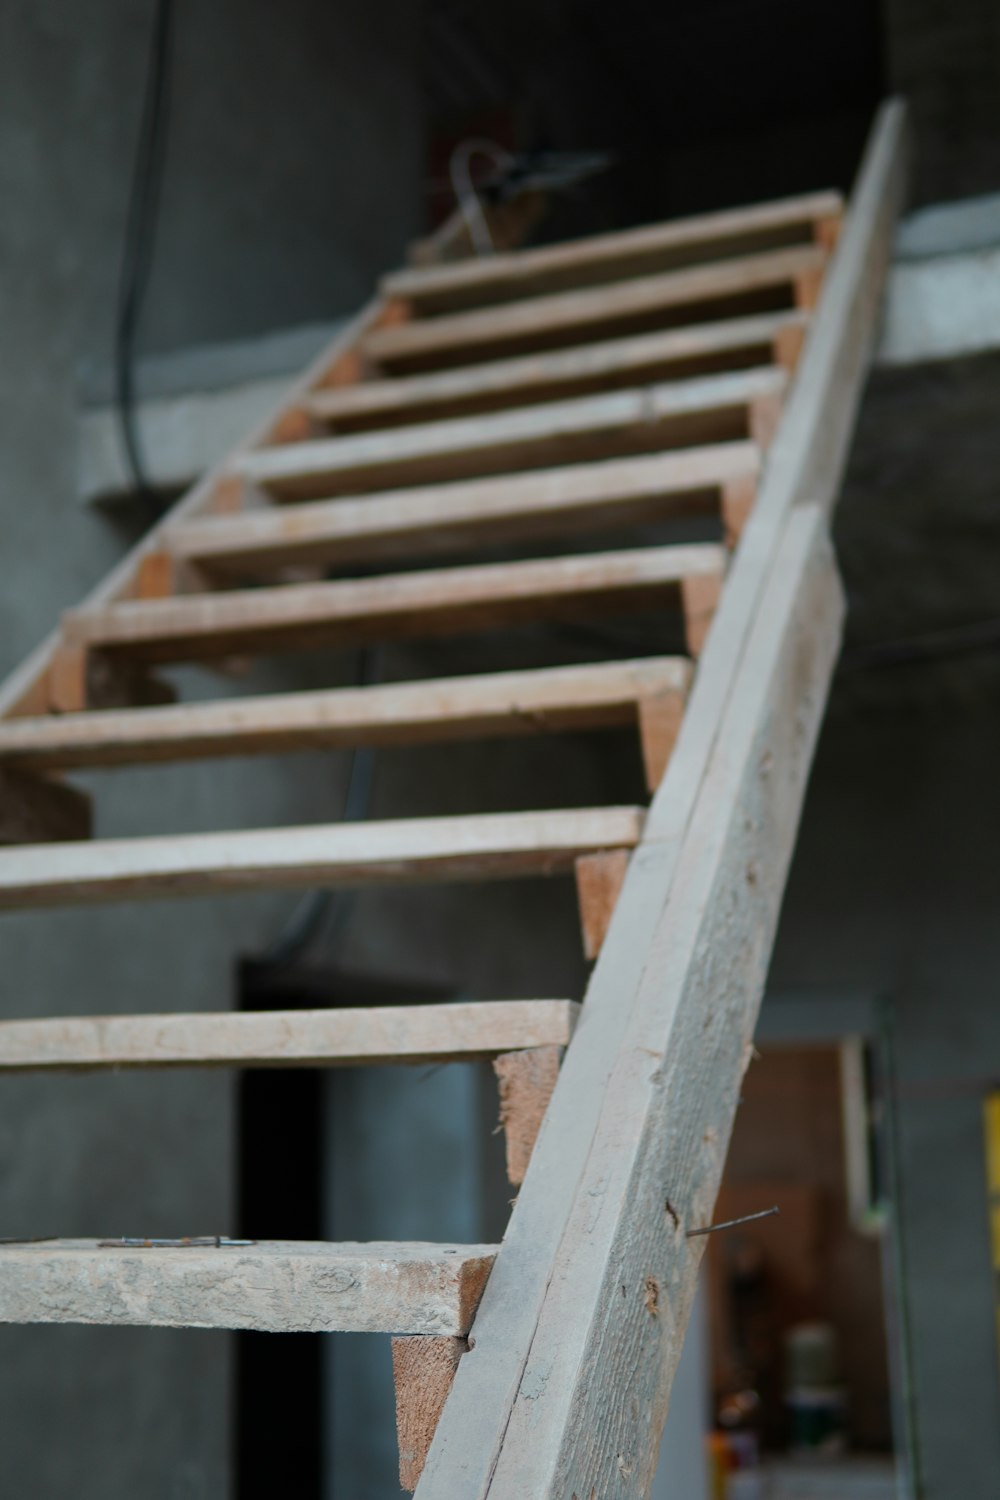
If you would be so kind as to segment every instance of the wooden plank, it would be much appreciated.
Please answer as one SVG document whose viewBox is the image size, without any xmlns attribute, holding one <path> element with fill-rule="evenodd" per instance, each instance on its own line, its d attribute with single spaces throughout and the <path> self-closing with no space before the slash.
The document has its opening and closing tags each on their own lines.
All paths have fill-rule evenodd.
<svg viewBox="0 0 1000 1500">
<path fill-rule="evenodd" d="M 526 250 L 515 255 L 499 254 L 454 265 L 404 269 L 383 277 L 382 288 L 386 295 L 406 299 L 420 317 L 568 288 L 619 280 L 708 260 L 747 255 L 782 246 L 823 239 L 842 214 L 843 204 L 838 192 L 822 192 L 800 197 L 732 209 Z"/>
<path fill-rule="evenodd" d="M 71 1323 L 256 1330 L 270 1332 L 367 1332 L 463 1336 L 468 1330 L 495 1254 L 495 1246 L 378 1242 L 363 1244 L 296 1241 L 258 1242 L 247 1246 L 127 1247 L 90 1240 L 59 1240 L 36 1243 L 0 1244 L 0 1323 Z"/>
<path fill-rule="evenodd" d="M 133 660 L 167 662 L 209 660 L 238 655 L 360 644 L 367 641 L 454 634 L 503 628 L 531 621 L 658 608 L 676 603 L 684 581 L 722 579 L 726 550 L 715 544 L 693 544 L 406 573 L 359 580 L 283 586 L 119 604 L 93 612 L 71 612 L 64 617 L 64 633 L 73 642 Z"/>
<path fill-rule="evenodd" d="M 315 749 L 418 744 L 473 738 L 503 737 L 622 726 L 639 719 L 644 747 L 650 740 L 650 725 L 665 717 L 678 726 L 692 673 L 691 663 L 682 657 L 654 657 L 597 664 L 191 703 L 167 708 L 0 720 L 0 765 L 37 769 L 90 768 Z M 660 775 L 670 750 L 661 734 L 655 753 Z"/>
<path fill-rule="evenodd" d="M 489 1289 L 476 1318 L 476 1348 L 463 1363 L 437 1432 L 418 1492 L 421 1500 L 450 1500 L 458 1492 L 467 1500 L 507 1500 L 510 1489 L 492 1486 L 519 1393 L 545 1395 L 544 1371 L 528 1368 L 547 1294 L 592 1149 L 614 1060 L 622 1053 L 644 975 L 664 974 L 674 959 L 652 939 L 675 889 L 678 858 L 700 790 L 715 757 L 728 705 L 740 682 L 755 678 L 746 646 L 764 602 L 779 590 L 778 547 L 790 510 L 816 475 L 823 497 L 838 483 L 843 444 L 825 450 L 819 436 L 827 425 L 839 433 L 856 400 L 871 336 L 884 259 L 901 195 L 905 155 L 903 106 L 893 102 L 879 114 L 790 405 L 796 414 L 794 435 L 787 415 L 776 448 L 790 442 L 793 452 L 777 472 L 769 465 L 767 503 L 758 502 L 741 543 L 673 756 L 651 810 L 646 841 L 632 859 L 624 890 L 589 987 L 583 1025 L 569 1048 L 536 1153 L 514 1209 Z M 639 1444 L 602 1492 L 639 1497 L 651 1450 Z M 683 1326 L 683 1307 L 671 1314 L 673 1337 L 656 1391 L 649 1391 L 648 1440 L 655 1434 Z M 556 1423 L 539 1444 L 540 1480 L 526 1491 L 543 1500 L 557 1461 L 548 1442 L 564 1430 Z M 669 1232 L 665 1184 L 658 1185 L 663 1196 L 636 1208 Z M 629 1048 L 629 1056 L 659 1074 L 655 1059 Z M 578 1494 L 589 1497 L 597 1475 Z M 590 1200 L 599 1209 L 604 1192 Z M 693 1065 L 686 1051 L 678 1061 Z"/>
<path fill-rule="evenodd" d="M 392 1353 L 395 1394 L 400 1488 L 412 1493 L 418 1481 L 439 1419 L 452 1384 L 459 1361 L 468 1348 L 467 1340 L 451 1337 L 407 1336 L 392 1339 Z"/>
<path fill-rule="evenodd" d="M 82 840 L 91 837 L 91 799 L 78 789 L 58 781 L 17 770 L 0 768 L 0 844 L 28 844 L 40 842 Z"/>
<path fill-rule="evenodd" d="M 488 308 L 411 321 L 399 327 L 374 330 L 364 336 L 362 347 L 366 358 L 378 367 L 396 372 L 428 370 L 458 364 L 478 363 L 510 354 L 532 352 L 670 326 L 689 325 L 799 306 L 797 289 L 800 278 L 807 278 L 808 288 L 827 261 L 827 251 L 817 245 L 767 252 L 729 261 L 627 279 L 614 284 L 535 297 Z"/>
<path fill-rule="evenodd" d="M 0 852 L 0 909 L 175 897 L 262 888 L 394 884 L 554 875 L 571 871 L 577 856 L 608 846 L 632 847 L 639 839 L 644 813 L 633 806 L 325 825 L 50 845 Z"/>
<path fill-rule="evenodd" d="M 796 310 L 632 336 L 563 350 L 422 375 L 363 381 L 341 389 L 321 388 L 306 399 L 301 410 L 314 421 L 329 424 L 338 433 L 503 409 L 670 378 L 674 380 L 773 363 L 795 364 L 809 322 L 805 313 Z"/>
<path fill-rule="evenodd" d="M 310 1010 L 50 1018 L 0 1022 L 0 1071 L 209 1066 L 348 1066 L 393 1063 L 427 1063 L 462 1058 L 486 1058 L 517 1050 L 567 1045 L 580 1007 L 569 1000 L 523 1000 Z"/>
<path fill-rule="evenodd" d="M 759 404 L 780 402 L 789 383 L 786 370 L 769 366 L 543 404 L 490 414 L 254 450 L 235 460 L 234 471 L 277 498 L 316 498 L 501 473 L 740 439 L 754 436 L 753 412 Z"/>
<path fill-rule="evenodd" d="M 648 522 L 658 518 L 723 512 L 728 529 L 736 527 L 734 502 L 740 502 L 742 521 L 748 513 L 761 463 L 760 447 L 749 441 L 733 441 L 714 445 L 461 482 L 372 494 L 361 499 L 317 500 L 229 516 L 207 518 L 174 528 L 167 539 L 172 556 L 197 563 L 214 574 L 257 578 L 279 569 L 305 565 L 330 567 L 416 557 L 423 553 L 442 555 L 474 548 Z"/>
<path fill-rule="evenodd" d="M 751 1057 L 753 1033 L 815 740 L 839 644 L 843 604 L 822 517 L 817 508 L 802 508 L 790 519 L 779 553 L 774 586 L 755 623 L 747 657 L 680 852 L 672 889 L 652 935 L 651 953 L 670 954 L 670 965 L 650 964 L 632 999 L 629 1023 L 602 1100 L 600 1120 L 559 1251 L 490 1495 L 556 1497 L 595 1485 L 599 1494 L 612 1492 L 617 1478 L 636 1476 L 630 1493 L 645 1493 L 652 1480 L 669 1391 L 705 1242 L 686 1238 L 686 1231 L 710 1223 L 744 1071 Z"/>
</svg>

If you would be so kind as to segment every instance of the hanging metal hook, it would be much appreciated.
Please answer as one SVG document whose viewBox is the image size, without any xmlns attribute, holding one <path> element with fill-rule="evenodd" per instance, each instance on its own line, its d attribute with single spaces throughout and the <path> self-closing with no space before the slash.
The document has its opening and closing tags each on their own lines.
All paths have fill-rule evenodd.
<svg viewBox="0 0 1000 1500">
<path fill-rule="evenodd" d="M 473 247 L 478 255 L 488 255 L 494 252 L 495 247 L 478 192 L 472 180 L 470 168 L 472 158 L 477 155 L 483 155 L 490 159 L 499 171 L 509 170 L 515 159 L 510 152 L 487 138 L 472 137 L 459 143 L 453 150 L 450 160 L 450 175 L 457 202 L 466 224 Z"/>
</svg>

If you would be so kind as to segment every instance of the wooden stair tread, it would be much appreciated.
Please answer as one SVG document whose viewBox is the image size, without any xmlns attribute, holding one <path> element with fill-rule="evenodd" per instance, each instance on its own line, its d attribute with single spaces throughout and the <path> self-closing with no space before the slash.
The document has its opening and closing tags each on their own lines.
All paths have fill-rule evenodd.
<svg viewBox="0 0 1000 1500">
<path fill-rule="evenodd" d="M 303 401 L 301 408 L 317 421 L 330 423 L 341 432 L 476 411 L 483 412 L 563 398 L 568 395 L 670 378 L 674 380 L 772 362 L 785 341 L 792 347 L 800 342 L 809 321 L 805 313 L 794 310 L 612 339 L 559 351 L 499 360 L 454 370 L 364 381 L 348 386 L 318 388 Z"/>
<path fill-rule="evenodd" d="M 496 1254 L 496 1246 L 401 1242 L 343 1243 L 272 1241 L 243 1246 L 129 1247 L 92 1240 L 69 1239 L 28 1243 L 0 1243 L 0 1323 L 73 1323 L 321 1332 L 335 1331 L 410 1334 L 463 1335 L 467 1332 Z"/>
<path fill-rule="evenodd" d="M 814 277 L 821 273 L 829 256 L 820 246 L 804 246 L 639 277 L 618 283 L 512 301 L 499 306 L 395 323 L 366 333 L 362 341 L 362 354 L 376 365 L 396 370 L 442 367 L 449 363 L 475 362 L 497 353 L 540 350 L 638 329 L 649 319 L 693 324 L 792 306 L 796 282 L 802 276 Z"/>
<path fill-rule="evenodd" d="M 65 640 L 140 661 L 163 662 L 218 658 L 238 654 L 359 643 L 372 640 L 488 630 L 523 622 L 609 609 L 635 608 L 676 594 L 685 579 L 723 577 L 726 549 L 715 544 L 688 544 L 506 563 L 439 569 L 357 580 L 302 584 L 116 603 L 102 609 L 71 611 L 63 618 Z"/>
<path fill-rule="evenodd" d="M 438 1062 L 453 1059 L 483 1058 L 524 1049 L 568 1045 L 580 1006 L 570 1000 L 511 1000 L 283 1011 L 70 1017 L 0 1021 L 0 1071 L 189 1066 L 308 1066 Z"/>
<path fill-rule="evenodd" d="M 789 379 L 784 368 L 768 366 L 585 396 L 471 417 L 460 417 L 373 432 L 322 438 L 249 450 L 231 464 L 232 472 L 275 496 L 308 498 L 383 488 L 392 483 L 423 483 L 533 467 L 546 467 L 581 460 L 748 437 L 747 409 L 755 402 L 781 399 Z"/>
<path fill-rule="evenodd" d="M 571 872 L 578 856 L 601 849 L 633 847 L 640 837 L 645 813 L 639 807 L 604 807 L 535 812 L 485 814 L 150 837 L 0 849 L 0 909 L 176 897 L 265 888 L 357 886 L 544 876 Z"/>
<path fill-rule="evenodd" d="M 604 526 L 625 525 L 650 518 L 719 508 L 721 491 L 730 482 L 756 479 L 761 461 L 759 446 L 749 440 L 426 487 L 376 493 L 356 499 L 318 500 L 198 519 L 169 529 L 166 539 L 170 555 L 218 571 L 252 573 L 299 565 L 330 565 L 412 557 L 422 552 L 443 553 Z"/>
<path fill-rule="evenodd" d="M 681 657 L 659 657 L 564 667 L 192 703 L 171 706 L 0 720 L 0 764 L 43 770 L 113 766 L 306 749 L 422 743 L 468 737 L 503 736 L 611 726 L 634 722 L 640 702 L 670 694 L 685 695 L 691 678 L 691 662 Z"/>
<path fill-rule="evenodd" d="M 429 315 L 459 307 L 482 304 L 584 284 L 635 276 L 645 269 L 690 264 L 693 257 L 720 259 L 726 255 L 750 253 L 776 245 L 775 232 L 797 232 L 807 241 L 812 225 L 839 217 L 844 205 L 840 193 L 827 191 L 591 236 L 584 239 L 422 267 L 406 268 L 387 274 L 380 283 L 385 296 L 410 303 L 417 313 Z"/>
</svg>

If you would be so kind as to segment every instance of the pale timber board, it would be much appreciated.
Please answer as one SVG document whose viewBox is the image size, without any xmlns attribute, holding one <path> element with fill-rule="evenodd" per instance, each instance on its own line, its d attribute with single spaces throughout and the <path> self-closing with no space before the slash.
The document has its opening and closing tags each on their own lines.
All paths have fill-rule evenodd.
<svg viewBox="0 0 1000 1500">
<path fill-rule="evenodd" d="M 811 506 L 790 517 L 769 593 L 754 623 L 746 657 L 677 860 L 673 884 L 648 948 L 646 969 L 629 1006 L 629 1023 L 604 1094 L 597 1129 L 556 1261 L 490 1493 L 496 1499 L 527 1494 L 551 1500 L 573 1493 L 644 1494 L 652 1481 L 670 1386 L 695 1288 L 703 1243 L 688 1241 L 685 1231 L 710 1223 L 744 1071 L 752 1055 L 753 1032 L 815 742 L 839 645 L 843 603 L 821 512 Z"/>
<path fill-rule="evenodd" d="M 361 344 L 366 358 L 390 370 L 425 369 L 460 363 L 476 363 L 508 353 L 536 351 L 632 331 L 649 331 L 650 325 L 693 324 L 786 308 L 794 305 L 797 280 L 821 273 L 827 259 L 826 251 L 817 246 L 772 251 L 740 259 L 642 277 L 581 291 L 569 291 L 512 302 L 479 311 L 462 312 L 375 329 L 365 335 Z"/>
<path fill-rule="evenodd" d="M 536 467 L 550 467 L 579 460 L 624 456 L 630 453 L 745 438 L 749 435 L 749 410 L 756 401 L 781 399 L 789 382 L 786 370 L 770 366 L 559 401 L 519 409 L 358 434 L 285 444 L 246 452 L 233 463 L 234 472 L 276 497 L 321 497 L 374 490 L 393 483 L 402 486 Z"/>
<path fill-rule="evenodd" d="M 40 769 L 93 768 L 324 748 L 401 745 L 634 725 L 641 701 L 688 694 L 692 665 L 683 657 L 656 657 L 595 664 L 192 703 L 163 707 L 57 715 L 0 721 L 0 764 Z"/>
<path fill-rule="evenodd" d="M 775 348 L 792 335 L 803 336 L 808 323 L 807 313 L 796 310 L 609 340 L 557 352 L 496 361 L 431 374 L 363 381 L 355 385 L 317 390 L 304 403 L 304 410 L 317 420 L 327 422 L 342 431 L 450 416 L 472 411 L 491 411 L 652 380 L 676 379 L 769 363 L 775 358 Z"/>
<path fill-rule="evenodd" d="M 844 203 L 837 192 L 821 192 L 797 198 L 727 210 L 567 242 L 450 265 L 406 269 L 388 274 L 381 283 L 384 295 L 407 300 L 421 316 L 572 287 L 615 280 L 707 260 L 718 260 L 812 239 L 814 225 L 838 218 Z"/>
<path fill-rule="evenodd" d="M 721 489 L 731 481 L 757 478 L 761 451 L 754 441 L 734 441 L 708 446 L 462 482 L 372 494 L 361 499 L 319 500 L 202 519 L 170 530 L 170 554 L 210 570 L 255 576 L 274 569 L 299 565 L 333 565 L 410 558 L 423 553 L 441 554 L 603 527 L 624 526 L 660 517 L 719 510 Z"/>
<path fill-rule="evenodd" d="M 162 552 L 169 527 L 181 520 L 191 519 L 213 509 L 217 488 L 232 464 L 233 454 L 229 454 L 184 495 L 82 602 L 80 608 L 97 609 L 132 593 L 144 561 L 151 555 Z M 290 384 L 287 404 L 247 436 L 240 448 L 249 448 L 264 441 L 284 411 L 299 409 L 307 393 L 316 387 L 333 364 L 356 345 L 362 333 L 379 318 L 385 309 L 380 298 L 376 298 L 357 314 L 298 380 Z M 46 675 L 62 638 L 58 629 L 50 633 L 0 684 L 0 718 L 21 713 L 37 712 L 47 707 L 45 692 Z"/>
<path fill-rule="evenodd" d="M 27 1244 L 0 1244 L 0 1323 L 71 1323 L 257 1330 L 271 1332 L 348 1332 L 461 1335 L 466 1332 L 495 1254 L 495 1246 L 380 1242 L 363 1243 L 263 1242 L 244 1247 L 103 1247 L 95 1240 L 64 1240 Z"/>
<path fill-rule="evenodd" d="M 745 646 L 768 593 L 780 585 L 776 567 L 779 539 L 794 503 L 806 492 L 814 465 L 825 494 L 835 493 L 843 458 L 843 443 L 820 463 L 816 436 L 827 422 L 844 432 L 861 383 L 887 250 L 905 176 L 904 108 L 894 101 L 879 112 L 789 407 L 808 439 L 790 434 L 788 412 L 776 444 L 790 443 L 794 456 L 781 463 L 764 509 L 758 504 L 744 535 L 711 632 L 674 753 L 647 820 L 647 839 L 633 856 L 622 893 L 589 986 L 580 1024 L 570 1047 L 475 1328 L 475 1350 L 462 1362 L 418 1490 L 419 1500 L 499 1499 L 510 1492 L 490 1489 L 516 1402 L 533 1389 L 525 1374 L 562 1239 L 578 1202 L 577 1193 L 594 1141 L 603 1097 L 631 1021 L 635 999 L 650 963 L 652 939 L 673 889 L 678 856 L 701 787 L 713 758 L 728 703 L 742 676 L 753 672 Z M 630 1498 L 642 1495 L 642 1463 L 635 1463 L 627 1476 L 620 1469 L 607 1494 Z M 635 1206 L 663 1225 L 662 1202 Z"/>
<path fill-rule="evenodd" d="M 501 879 L 569 873 L 579 855 L 607 847 L 632 847 L 640 836 L 644 812 L 632 806 L 325 825 L 31 846 L 14 851 L 0 850 L 0 909 L 176 897 L 259 888 L 409 884 L 433 881 Z"/>
<path fill-rule="evenodd" d="M 371 640 L 440 635 L 495 629 L 529 621 L 587 615 L 596 610 L 637 610 L 670 602 L 686 579 L 722 576 L 726 560 L 724 547 L 713 544 L 691 544 L 497 564 L 447 568 L 358 580 L 292 585 L 122 603 L 94 612 L 71 612 L 63 619 L 66 639 L 135 660 L 162 662 L 207 659 L 239 654 L 357 644 Z"/>
<path fill-rule="evenodd" d="M 570 1000 L 515 1000 L 309 1010 L 47 1018 L 0 1022 L 0 1071 L 83 1070 L 102 1068 L 337 1066 L 431 1062 L 490 1057 L 513 1051 L 568 1045 L 580 1006 Z"/>
</svg>

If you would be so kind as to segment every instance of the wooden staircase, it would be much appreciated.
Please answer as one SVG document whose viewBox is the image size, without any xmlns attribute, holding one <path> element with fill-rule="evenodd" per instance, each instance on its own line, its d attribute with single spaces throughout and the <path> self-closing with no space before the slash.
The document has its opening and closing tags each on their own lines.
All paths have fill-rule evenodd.
<svg viewBox="0 0 1000 1500">
<path fill-rule="evenodd" d="M 496 1060 L 512 1181 L 523 1183 L 502 1245 L 25 1242 L 0 1245 L 0 1319 L 380 1332 L 394 1335 L 402 1482 L 428 1500 L 593 1500 L 647 1493 L 704 1240 L 686 1234 L 710 1222 L 843 611 L 827 530 L 865 367 L 902 179 L 902 107 L 880 111 L 848 211 L 829 193 L 554 246 L 400 271 L 303 379 L 271 423 L 199 484 L 0 690 L 0 840 L 0 906 L 10 908 L 196 895 L 224 890 L 575 875 L 587 956 L 598 959 L 583 1003 L 561 999 L 272 1013 L 0 1021 L 0 1070 L 202 1066 L 341 1065 L 480 1057 Z M 652 804 L 91 841 L 88 799 L 62 773 L 225 756 L 635 727 Z M 160 667 L 240 658 L 653 613 L 674 654 L 371 686 L 178 703 Z"/>
</svg>

